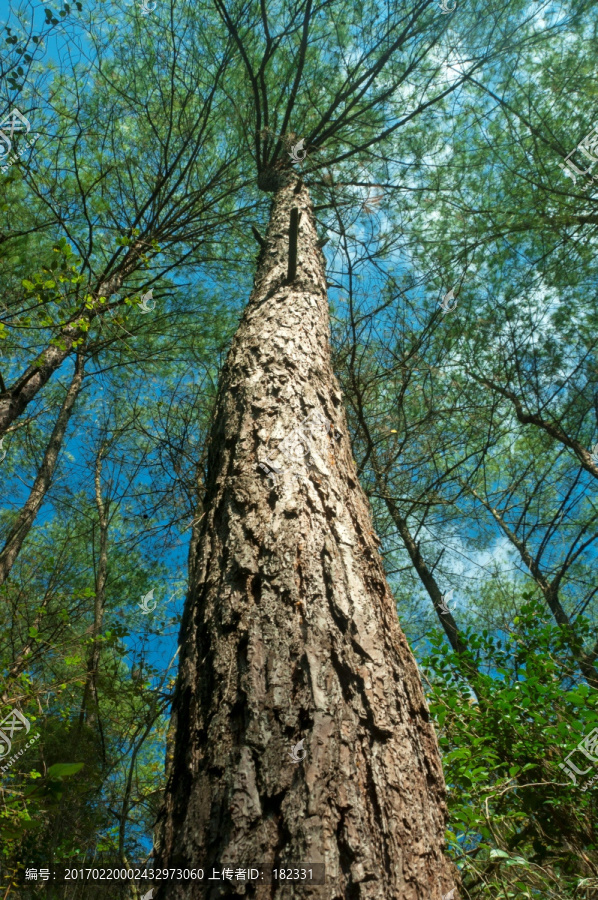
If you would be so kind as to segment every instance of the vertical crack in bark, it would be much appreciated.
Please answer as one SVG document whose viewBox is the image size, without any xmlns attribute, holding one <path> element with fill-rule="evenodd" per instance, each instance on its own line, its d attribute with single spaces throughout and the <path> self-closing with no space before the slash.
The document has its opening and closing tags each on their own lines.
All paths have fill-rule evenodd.
<svg viewBox="0 0 598 900">
<path fill-rule="evenodd" d="M 322 900 L 438 900 L 454 886 L 443 851 L 445 808 L 441 764 L 417 669 L 397 619 L 396 606 L 385 579 L 367 501 L 357 481 L 339 387 L 331 368 L 325 269 L 307 187 L 290 182 L 276 193 L 253 290 L 224 367 L 210 442 L 206 496 L 181 631 L 180 674 L 174 702 L 175 739 L 159 833 L 155 866 L 196 867 L 326 863 L 326 885 L 284 887 L 284 897 L 316 897 Z M 161 884 L 155 900 L 179 900 L 244 895 L 266 900 L 281 893 L 275 886 L 232 881 L 222 884 Z M 297 207 L 297 273 L 288 284 L 290 211 Z M 306 759 L 294 764 L 289 751 L 303 739 Z M 268 458 L 280 475 L 268 477 Z M 305 418 L 311 416 L 313 428 L 306 433 Z"/>
<path fill-rule="evenodd" d="M 295 280 L 297 268 L 297 254 L 298 232 L 299 220 L 302 212 L 296 207 L 292 207 L 290 214 L 289 237 L 288 265 L 287 276 L 287 280 L 289 283 Z"/>
</svg>

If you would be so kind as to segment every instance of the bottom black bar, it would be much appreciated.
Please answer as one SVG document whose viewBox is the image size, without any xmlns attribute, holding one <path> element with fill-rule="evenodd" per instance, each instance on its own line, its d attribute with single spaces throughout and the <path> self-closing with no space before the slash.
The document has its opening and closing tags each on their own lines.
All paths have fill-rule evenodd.
<svg viewBox="0 0 598 900">
<path fill-rule="evenodd" d="M 19 879 L 19 884 L 31 884 L 43 882 L 63 883 L 112 884 L 135 883 L 138 887 L 157 885 L 164 881 L 184 882 L 195 881 L 205 883 L 259 883 L 325 884 L 325 867 L 324 863 L 279 864 L 275 866 L 226 864 L 220 864 L 202 867 L 185 867 L 157 868 L 150 865 L 124 867 L 117 864 L 107 865 L 86 865 L 78 862 L 71 865 L 63 865 L 50 868 L 27 866 Z"/>
</svg>

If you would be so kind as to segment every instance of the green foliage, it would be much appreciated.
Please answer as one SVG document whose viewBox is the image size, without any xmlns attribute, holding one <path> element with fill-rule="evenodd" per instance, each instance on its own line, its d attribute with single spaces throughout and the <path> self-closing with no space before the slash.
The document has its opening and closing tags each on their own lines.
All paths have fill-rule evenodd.
<svg viewBox="0 0 598 900">
<path fill-rule="evenodd" d="M 447 785 L 451 824 L 446 836 L 451 854 L 458 864 L 468 896 L 502 898 L 517 896 L 541 897 L 576 896 L 576 888 L 583 879 L 591 878 L 598 859 L 595 789 L 583 792 L 583 782 L 591 779 L 591 773 L 575 787 L 558 766 L 580 741 L 598 727 L 598 696 L 580 678 L 560 629 L 551 623 L 541 603 L 527 598 L 506 635 L 465 631 L 470 655 L 480 673 L 474 679 L 459 655 L 448 651 L 439 634 L 433 637 L 423 664 L 432 713 L 435 718 Z"/>
</svg>

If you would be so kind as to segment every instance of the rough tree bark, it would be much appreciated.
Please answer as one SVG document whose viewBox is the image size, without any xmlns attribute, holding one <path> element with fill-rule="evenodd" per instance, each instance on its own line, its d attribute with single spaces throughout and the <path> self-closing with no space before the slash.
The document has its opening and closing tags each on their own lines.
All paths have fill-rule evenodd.
<svg viewBox="0 0 598 900">
<path fill-rule="evenodd" d="M 326 885 L 284 888 L 284 897 L 439 900 L 454 887 L 452 868 L 444 856 L 445 792 L 439 751 L 414 660 L 398 622 L 395 603 L 386 582 L 366 498 L 357 480 L 339 388 L 331 367 L 325 268 L 307 188 L 290 174 L 276 192 L 253 291 L 224 367 L 211 439 L 207 486 L 194 570 L 181 627 L 181 661 L 171 726 L 167 789 L 156 841 L 156 867 L 237 866 L 325 862 Z M 262 898 L 279 896 L 276 885 L 212 881 L 158 884 L 156 900 L 244 896 Z M 268 477 L 257 465 L 270 453 L 277 469 L 285 465 L 274 449 L 309 413 L 322 413 L 342 435 L 338 441 L 322 427 L 306 440 L 311 451 L 279 474 Z M 296 277 L 287 281 L 291 208 L 300 210 Z M 305 759 L 295 764 L 289 752 L 302 739 Z"/>
</svg>

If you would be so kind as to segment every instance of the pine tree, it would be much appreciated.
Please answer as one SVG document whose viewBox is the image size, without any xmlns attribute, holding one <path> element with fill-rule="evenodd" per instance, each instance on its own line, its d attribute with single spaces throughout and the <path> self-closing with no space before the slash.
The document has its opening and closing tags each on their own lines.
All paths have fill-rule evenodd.
<svg viewBox="0 0 598 900">
<path fill-rule="evenodd" d="M 184 868 L 221 865 L 325 863 L 326 885 L 285 889 L 286 896 L 439 900 L 448 893 L 456 899 L 455 876 L 443 854 L 445 815 L 444 786 L 439 753 L 416 665 L 397 619 L 395 603 L 387 584 L 367 501 L 359 483 L 339 387 L 332 370 L 325 261 L 319 245 L 311 191 L 320 188 L 328 206 L 351 202 L 351 187 L 359 184 L 347 163 L 374 166 L 374 181 L 391 181 L 397 129 L 439 104 L 483 64 L 488 49 L 447 85 L 436 51 L 446 21 L 417 2 L 407 10 L 368 2 L 344 3 L 340 18 L 308 1 L 269 13 L 265 5 L 251 2 L 240 8 L 215 0 L 222 27 L 221 43 L 232 39 L 235 52 L 227 84 L 233 100 L 226 135 L 245 148 L 245 160 L 257 175 L 257 187 L 274 195 L 265 239 L 252 227 L 260 246 L 255 284 L 222 373 L 211 434 L 206 489 L 190 550 L 190 584 L 180 633 L 180 671 L 173 707 L 167 790 L 157 832 L 156 866 Z M 277 885 L 212 880 L 204 883 L 161 883 L 157 900 L 243 895 L 272 897 Z M 427 86 L 422 94 L 404 93 L 416 64 Z M 306 155 L 310 158 L 303 181 L 290 165 Z"/>
<path fill-rule="evenodd" d="M 303 863 L 326 864 L 326 886 L 308 890 L 303 896 L 441 899 L 454 885 L 443 851 L 445 812 L 443 776 L 438 749 L 415 662 L 401 630 L 381 562 L 367 500 L 359 484 L 339 388 L 331 366 L 326 276 L 309 191 L 293 171 L 277 168 L 261 181 L 276 188 L 253 291 L 222 374 L 212 434 L 204 515 L 191 569 L 194 573 L 181 630 L 181 663 L 173 716 L 174 742 L 156 866 L 186 868 L 204 864 L 259 862 L 272 867 Z M 197 883 L 161 885 L 159 898 L 197 898 Z M 211 883 L 203 897 L 229 896 L 246 891 L 241 882 Z M 298 220 L 296 273 L 293 278 L 293 225 Z M 272 896 L 265 885 L 254 896 Z"/>
</svg>

